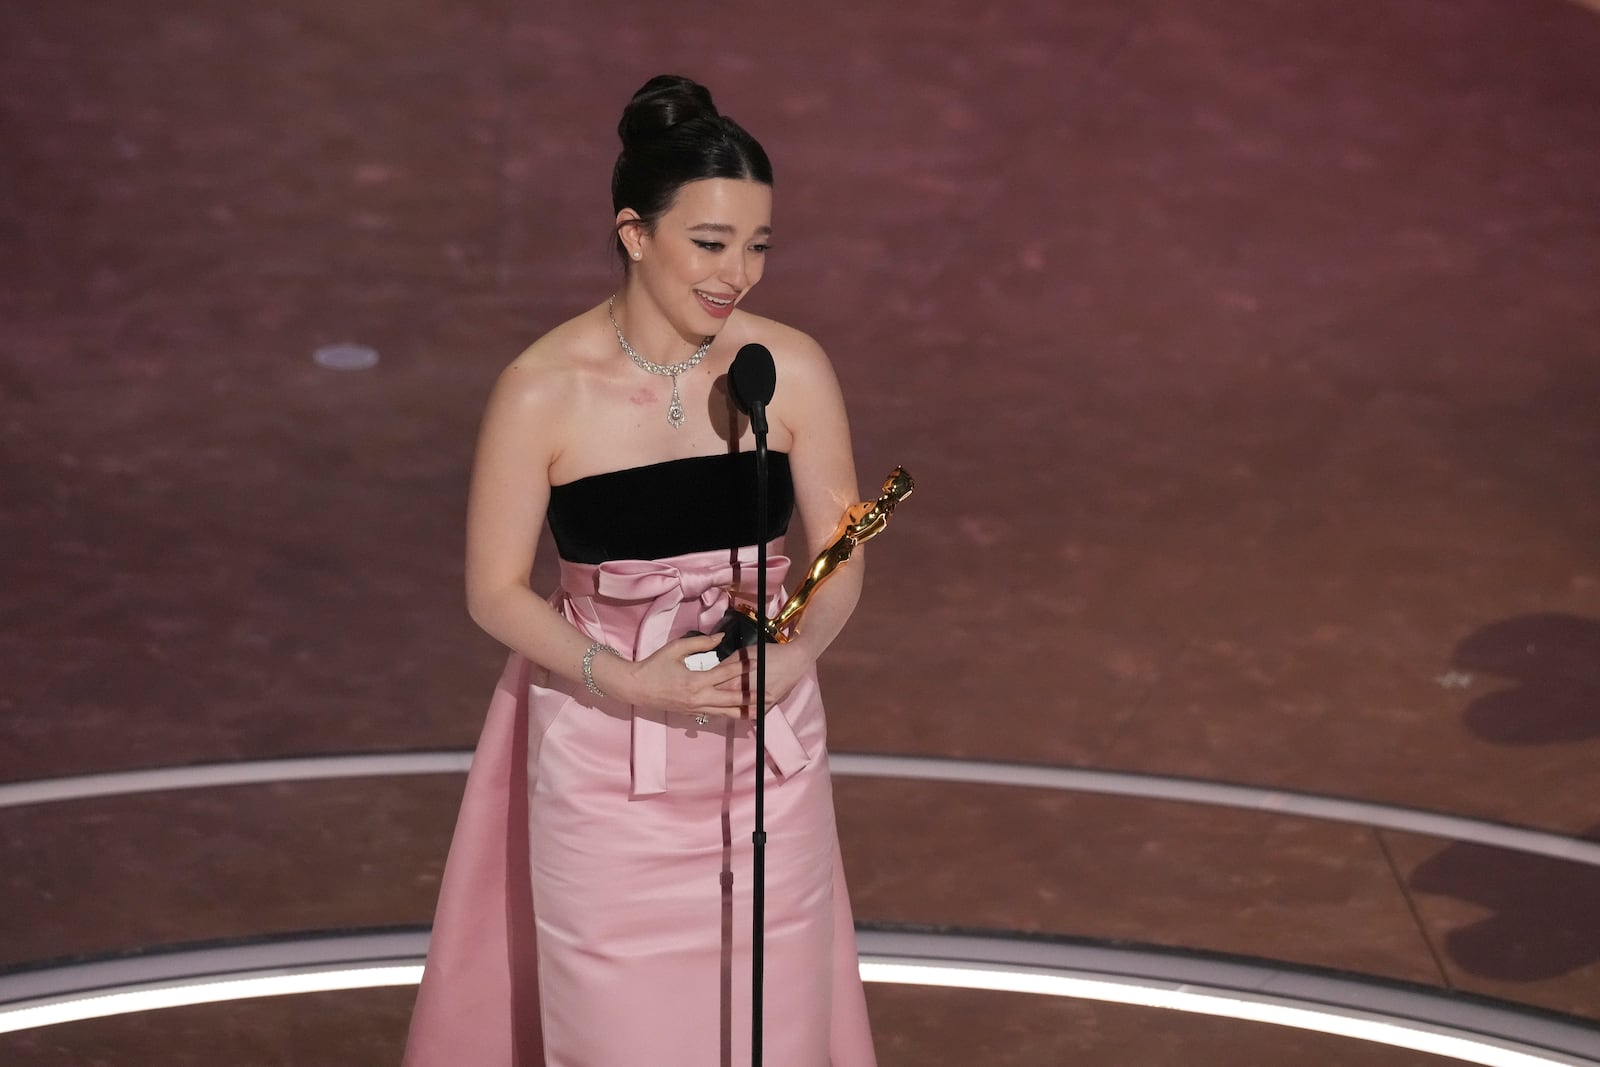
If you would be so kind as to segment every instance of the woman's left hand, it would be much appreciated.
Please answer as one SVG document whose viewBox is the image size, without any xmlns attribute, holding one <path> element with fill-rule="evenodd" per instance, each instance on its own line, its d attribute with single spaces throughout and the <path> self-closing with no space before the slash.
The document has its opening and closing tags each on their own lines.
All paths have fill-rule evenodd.
<svg viewBox="0 0 1600 1067">
<path fill-rule="evenodd" d="M 766 644 L 765 683 L 767 709 L 771 708 L 785 698 L 814 665 L 814 658 L 801 644 Z M 742 692 L 747 698 L 742 717 L 752 717 L 754 713 L 756 686 L 756 648 L 750 645 L 736 653 L 744 668 L 743 672 L 718 687 L 731 691 Z"/>
</svg>

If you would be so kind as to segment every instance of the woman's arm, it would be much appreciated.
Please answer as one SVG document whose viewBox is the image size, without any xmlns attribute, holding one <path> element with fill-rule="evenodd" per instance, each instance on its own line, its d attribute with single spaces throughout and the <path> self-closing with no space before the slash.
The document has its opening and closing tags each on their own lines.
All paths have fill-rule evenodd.
<svg viewBox="0 0 1600 1067">
<path fill-rule="evenodd" d="M 565 418 L 580 404 L 573 376 L 539 355 L 537 346 L 503 371 L 492 392 L 480 431 L 468 503 L 466 550 L 466 592 L 469 615 L 487 633 L 535 663 L 575 681 L 582 680 L 582 660 L 591 641 L 530 588 L 529 579 L 550 494 L 549 470 L 566 436 Z M 741 672 L 736 659 L 701 674 L 683 668 L 683 657 L 715 646 L 715 636 L 675 640 L 638 664 L 605 653 L 595 657 L 591 674 L 606 695 L 648 707 L 738 716 L 741 697 L 718 686 Z"/>
<path fill-rule="evenodd" d="M 789 452 L 798 516 L 805 532 L 804 544 L 789 550 L 796 563 L 790 581 L 797 581 L 834 532 L 845 509 L 859 500 L 847 415 L 836 376 L 823 350 L 809 337 L 790 330 L 772 346 L 783 357 L 771 417 L 779 421 L 790 436 Z M 767 691 L 769 705 L 781 699 L 799 681 L 842 630 L 860 596 L 864 567 L 863 548 L 857 547 L 849 561 L 817 588 L 801 618 L 798 633 L 786 644 L 768 646 Z"/>
</svg>

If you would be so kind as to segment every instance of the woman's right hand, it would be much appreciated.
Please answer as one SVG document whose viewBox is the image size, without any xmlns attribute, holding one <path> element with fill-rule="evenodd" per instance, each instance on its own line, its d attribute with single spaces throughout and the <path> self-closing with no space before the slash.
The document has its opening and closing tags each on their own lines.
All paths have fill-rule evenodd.
<svg viewBox="0 0 1600 1067">
<path fill-rule="evenodd" d="M 707 671 L 691 671 L 683 662 L 688 656 L 715 649 L 722 639 L 720 634 L 686 636 L 671 641 L 645 659 L 635 662 L 604 654 L 596 657 L 592 671 L 596 682 L 607 695 L 636 706 L 693 714 L 717 715 L 732 718 L 741 718 L 751 698 L 740 687 L 718 688 L 725 683 L 745 673 L 740 657 L 732 656 Z"/>
</svg>

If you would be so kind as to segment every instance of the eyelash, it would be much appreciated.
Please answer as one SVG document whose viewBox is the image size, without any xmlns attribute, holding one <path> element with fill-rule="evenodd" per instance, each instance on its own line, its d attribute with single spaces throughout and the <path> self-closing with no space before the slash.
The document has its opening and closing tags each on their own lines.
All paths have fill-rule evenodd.
<svg viewBox="0 0 1600 1067">
<path fill-rule="evenodd" d="M 699 247 L 707 251 L 714 252 L 720 252 L 725 248 L 725 244 L 721 242 L 695 240 L 694 243 Z M 770 251 L 772 246 L 769 244 L 763 243 L 750 246 L 753 250 L 759 253 L 764 254 Z"/>
</svg>

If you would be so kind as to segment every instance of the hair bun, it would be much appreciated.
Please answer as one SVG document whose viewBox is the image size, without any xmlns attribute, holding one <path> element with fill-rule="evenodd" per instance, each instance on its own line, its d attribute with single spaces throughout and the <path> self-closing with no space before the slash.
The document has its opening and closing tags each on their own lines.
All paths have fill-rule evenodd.
<svg viewBox="0 0 1600 1067">
<path fill-rule="evenodd" d="M 716 178 L 752 181 L 771 187 L 772 166 L 760 144 L 731 118 L 718 112 L 707 89 L 686 77 L 665 75 L 652 78 L 633 95 L 617 127 L 623 145 L 612 170 L 611 191 L 617 226 L 615 246 L 625 270 L 632 268 L 623 232 L 632 227 L 650 235 L 661 217 L 672 208 L 680 189 L 688 183 Z"/>
<path fill-rule="evenodd" d="M 658 137 L 679 124 L 698 118 L 717 118 L 719 114 L 707 89 L 691 79 L 675 75 L 660 75 L 651 79 L 635 93 L 624 111 L 618 127 L 619 136 L 625 148 Z"/>
</svg>

